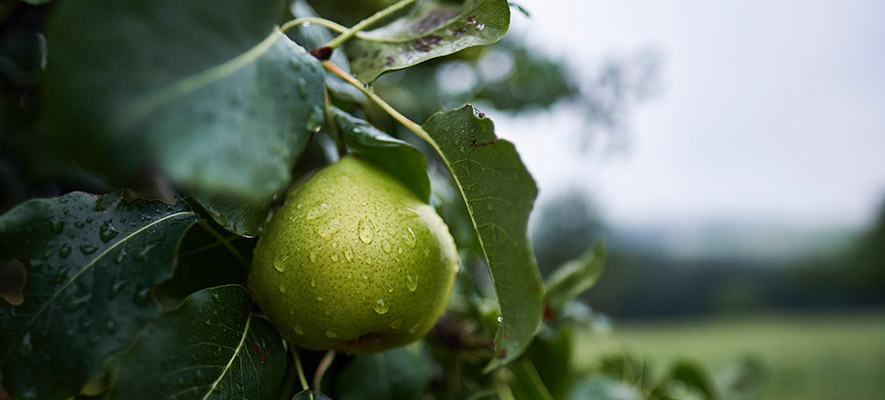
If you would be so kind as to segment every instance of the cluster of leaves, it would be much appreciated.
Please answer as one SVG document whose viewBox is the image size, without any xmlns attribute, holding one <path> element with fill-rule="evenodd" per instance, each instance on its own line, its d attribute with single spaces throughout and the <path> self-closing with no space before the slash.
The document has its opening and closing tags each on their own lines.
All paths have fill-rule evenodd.
<svg viewBox="0 0 885 400">
<path fill-rule="evenodd" d="M 349 28 L 319 17 L 309 3 L 152 0 L 71 0 L 41 7 L 17 4 L 0 12 L 34 14 L 37 21 L 51 7 L 45 34 L 40 23 L 12 26 L 38 50 L 7 59 L 32 61 L 4 67 L 16 71 L 3 98 L 12 148 L 23 149 L 45 143 L 44 161 L 69 166 L 79 185 L 62 185 L 67 194 L 20 203 L 0 218 L 0 398 L 28 399 L 97 398 L 253 398 L 257 399 L 388 398 L 473 398 L 534 399 L 603 397 L 618 398 L 624 384 L 599 370 L 590 376 L 576 370 L 571 359 L 577 331 L 597 318 L 573 300 L 597 281 L 605 256 L 602 245 L 566 263 L 542 283 L 525 229 L 538 190 L 511 143 L 496 136 L 492 121 L 470 105 L 434 114 L 419 126 L 365 87 L 385 72 L 438 62 L 439 57 L 472 57 L 462 50 L 499 41 L 510 27 L 510 4 L 498 0 L 366 2 L 360 6 L 381 11 L 365 19 L 340 18 Z M 334 161 L 336 151 L 358 153 L 391 172 L 417 194 L 437 206 L 454 233 L 467 272 L 460 274 L 449 310 L 429 336 L 414 345 L 356 358 L 341 354 L 330 364 L 322 354 L 290 348 L 259 311 L 244 284 L 255 241 L 284 191 L 310 171 Z M 495 95 L 493 81 L 475 95 L 514 110 L 531 103 L 547 105 L 573 91 L 564 79 L 549 92 L 527 88 L 528 98 Z M 424 140 L 420 151 L 371 124 L 380 109 Z M 694 375 L 676 371 L 668 382 L 680 382 L 713 399 Z M 475 284 L 472 273 L 488 270 L 492 278 L 493 294 Z M 555 64 L 536 63 L 537 69 L 519 70 L 533 64 L 518 62 L 517 74 L 556 70 Z M 323 2 L 327 10 L 351 9 L 349 2 Z M 405 114 L 426 118 L 428 108 L 416 108 Z M 316 378 L 310 389 L 303 378 L 306 373 Z M 657 398 L 672 397 L 654 388 Z"/>
<path fill-rule="evenodd" d="M 326 144 L 364 155 L 393 173 L 423 198 L 432 197 L 424 155 L 359 118 L 369 99 L 387 105 L 362 85 L 389 71 L 499 40 L 508 30 L 510 7 L 506 1 L 470 0 L 460 3 L 404 0 L 348 29 L 316 17 L 307 3 L 295 2 L 287 11 L 281 2 L 100 1 L 55 3 L 47 23 L 42 65 L 25 67 L 40 79 L 27 89 L 40 94 L 39 111 L 17 130 L 37 129 L 63 161 L 68 159 L 105 186 L 127 189 L 103 195 L 74 191 L 57 197 L 25 201 L 0 217 L 0 269 L 4 277 L 0 307 L 0 370 L 4 392 L 16 399 L 87 397 L 125 398 L 212 397 L 287 398 L 320 397 L 294 388 L 294 376 L 302 358 L 311 373 L 316 355 L 303 351 L 294 361 L 276 329 L 260 315 L 243 283 L 254 244 L 280 193 L 308 171 L 333 161 Z M 413 398 L 432 388 L 442 396 L 459 397 L 471 392 L 524 393 L 520 377 L 536 373 L 525 353 L 542 322 L 544 289 L 526 235 L 526 224 L 537 190 L 511 143 L 496 137 L 492 121 L 469 105 L 431 116 L 423 125 L 414 124 L 392 109 L 388 111 L 428 143 L 448 175 L 436 180 L 435 197 L 443 213 L 460 204 L 446 215 L 453 223 L 471 226 L 465 258 L 487 266 L 494 279 L 495 297 L 481 297 L 464 274 L 451 311 L 424 343 L 375 355 L 338 359 L 315 389 L 346 398 Z M 547 289 L 550 316 L 558 312 L 594 275 L 572 268 Z M 465 370 L 463 374 L 438 373 L 450 363 Z M 308 32 L 302 21 L 325 27 Z M 301 19 L 279 26 L 290 15 Z M 537 378 L 535 391 L 547 391 Z"/>
</svg>

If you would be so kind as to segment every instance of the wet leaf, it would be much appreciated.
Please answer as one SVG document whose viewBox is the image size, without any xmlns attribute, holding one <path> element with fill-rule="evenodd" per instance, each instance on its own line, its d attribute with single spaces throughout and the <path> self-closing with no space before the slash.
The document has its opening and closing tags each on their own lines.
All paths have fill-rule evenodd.
<svg viewBox="0 0 885 400">
<path fill-rule="evenodd" d="M 579 257 L 566 263 L 556 270 L 545 282 L 547 307 L 554 315 L 558 315 L 568 303 L 592 287 L 598 280 L 603 270 L 606 255 L 604 243 L 598 242 L 595 247 Z"/>
<path fill-rule="evenodd" d="M 270 210 L 270 198 L 263 201 L 255 201 L 251 199 L 229 194 L 206 194 L 198 193 L 193 196 L 206 210 L 216 223 L 223 226 L 224 230 L 243 236 L 253 237 L 259 234 L 259 229 L 265 221 Z"/>
<path fill-rule="evenodd" d="M 178 262 L 175 269 L 173 277 L 157 286 L 156 290 L 158 294 L 180 300 L 197 291 L 211 287 L 245 282 L 252 253 L 256 240 L 249 239 L 226 233 L 222 227 L 210 220 L 193 226 L 186 233 L 180 246 L 177 258 Z M 235 250 L 245 258 L 246 265 L 232 251 Z M 225 239 L 232 248 L 228 248 L 219 238 L 216 233 Z"/>
<path fill-rule="evenodd" d="M 512 143 L 495 137 L 493 122 L 469 105 L 462 108 L 433 115 L 423 126 L 451 171 L 466 204 L 487 260 L 500 307 L 501 317 L 495 340 L 495 358 L 486 369 L 491 370 L 516 359 L 528 347 L 540 324 L 543 311 L 543 288 L 541 279 L 527 234 L 527 221 L 537 195 L 535 182 L 521 161 Z"/>
<path fill-rule="evenodd" d="M 378 76 L 387 71 L 405 68 L 433 58 L 450 54 L 468 47 L 495 43 L 505 35 L 509 27 L 510 19 L 510 10 L 507 0 L 467 0 L 463 2 L 448 2 L 440 0 L 420 1 L 406 15 L 376 29 L 359 34 L 347 43 L 347 50 L 351 69 L 360 81 L 366 83 L 374 81 Z"/>
<path fill-rule="evenodd" d="M 180 306 L 151 322 L 122 358 L 107 397 L 111 399 L 148 399 L 173 398 L 186 394 L 188 398 L 239 399 L 268 399 L 277 397 L 285 376 L 288 357 L 278 333 L 269 322 L 252 313 L 253 299 L 244 286 L 228 285 L 199 291 L 185 299 Z"/>
<path fill-rule="evenodd" d="M 541 379 L 535 367 L 530 360 L 524 358 L 511 364 L 508 368 L 513 375 L 513 379 L 509 381 L 510 386 L 516 400 L 553 400 L 552 396 Z"/>
<path fill-rule="evenodd" d="M 89 381 L 99 375 L 106 363 L 130 343 L 146 323 L 160 314 L 161 306 L 151 299 L 151 287 L 172 275 L 174 257 L 182 235 L 199 217 L 182 202 L 172 205 L 154 201 L 136 200 L 127 204 L 117 192 L 100 197 L 84 193 L 74 192 L 57 198 L 32 200 L 22 204 L 0 217 L 0 260 L 26 260 L 28 279 L 23 291 L 24 303 L 17 307 L 0 301 L 0 360 L 4 386 L 14 398 L 66 398 L 75 394 Z"/>
<path fill-rule="evenodd" d="M 407 346 L 379 353 L 369 354 L 356 357 L 342 372 L 337 382 L 338 398 L 344 400 L 362 399 L 381 400 L 410 399 L 421 399 L 429 387 L 430 379 L 430 364 L 426 356 L 413 346 Z"/>
<path fill-rule="evenodd" d="M 290 182 L 290 170 L 311 132 L 321 125 L 324 98 L 323 71 L 317 60 L 278 31 L 276 25 L 283 1 L 262 2 L 149 0 L 65 2 L 59 6 L 48 28 L 47 41 L 52 49 L 45 77 L 45 106 L 53 132 L 82 161 L 122 182 L 133 183 L 140 172 L 155 168 L 174 183 L 188 187 L 194 193 L 207 195 L 226 194 L 260 203 L 269 201 L 272 194 L 283 191 Z"/>
<path fill-rule="evenodd" d="M 408 143 L 386 134 L 365 121 L 358 119 L 339 109 L 333 107 L 332 111 L 343 138 L 348 147 L 357 154 L 374 162 L 396 177 L 417 195 L 422 201 L 429 202 L 430 192 L 430 182 L 427 172 L 425 155 Z"/>
<path fill-rule="evenodd" d="M 313 49 L 321 46 L 333 39 L 337 34 L 324 27 L 317 24 L 308 24 L 294 27 L 285 33 L 296 42 L 307 49 Z M 329 91 L 340 98 L 359 103 L 364 102 L 365 98 L 361 91 L 329 72 L 326 72 L 326 84 Z M 306 0 L 296 0 L 291 3 L 290 10 L 293 16 L 298 18 L 309 17 L 321 17 Z M 342 47 L 331 53 L 330 60 L 350 74 L 346 52 Z M 352 7 L 356 4 L 347 4 Z"/>
<path fill-rule="evenodd" d="M 10 304 L 16 306 L 21 305 L 24 300 L 22 290 L 25 284 L 27 277 L 26 271 L 24 266 L 20 261 L 16 260 L 8 261 L 0 260 L 0 297 Z"/>
</svg>

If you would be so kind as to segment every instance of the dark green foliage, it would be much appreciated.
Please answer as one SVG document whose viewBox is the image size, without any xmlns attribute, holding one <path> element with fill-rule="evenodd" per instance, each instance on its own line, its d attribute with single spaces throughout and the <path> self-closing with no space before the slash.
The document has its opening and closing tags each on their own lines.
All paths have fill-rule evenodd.
<svg viewBox="0 0 885 400">
<path fill-rule="evenodd" d="M 151 287 L 171 276 L 174 257 L 183 233 L 200 218 L 182 202 L 171 204 L 138 200 L 128 203 L 116 192 L 102 197 L 76 192 L 53 199 L 30 200 L 0 217 L 0 260 L 23 260 L 27 269 L 27 282 L 23 290 L 24 302 L 16 306 L 0 300 L 0 353 L 4 386 L 16 398 L 65 398 L 77 393 L 84 384 L 97 377 L 113 358 L 130 343 L 144 326 L 161 312 L 160 304 L 151 299 Z"/>
<path fill-rule="evenodd" d="M 247 290 L 238 284 L 201 290 L 188 297 L 179 307 L 164 314 L 149 325 L 120 360 L 119 367 L 112 376 L 112 384 L 107 395 L 108 399 L 151 399 L 179 397 L 225 399 L 268 399 L 277 396 L 282 385 L 289 358 L 282 344 L 282 340 L 275 328 L 267 321 L 252 313 L 253 301 Z"/>
</svg>

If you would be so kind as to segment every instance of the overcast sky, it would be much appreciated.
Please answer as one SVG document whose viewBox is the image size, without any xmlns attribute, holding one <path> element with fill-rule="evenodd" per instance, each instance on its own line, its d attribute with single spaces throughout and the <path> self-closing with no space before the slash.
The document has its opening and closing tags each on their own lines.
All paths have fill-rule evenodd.
<svg viewBox="0 0 885 400">
<path fill-rule="evenodd" d="M 569 150 L 565 133 L 579 129 L 580 121 L 568 110 L 522 118 L 495 117 L 499 135 L 513 140 L 542 188 L 542 200 L 564 186 L 577 185 L 590 189 L 611 223 L 631 225 L 657 223 L 739 220 L 806 226 L 866 224 L 885 193 L 885 1 L 684 1 L 568 1 L 520 0 L 533 15 L 530 19 L 514 13 L 513 30 L 556 55 L 565 55 L 574 64 L 597 65 L 607 57 L 633 54 L 649 47 L 661 55 L 660 92 L 654 99 L 633 109 L 628 120 L 630 149 L 604 161 Z"/>
</svg>

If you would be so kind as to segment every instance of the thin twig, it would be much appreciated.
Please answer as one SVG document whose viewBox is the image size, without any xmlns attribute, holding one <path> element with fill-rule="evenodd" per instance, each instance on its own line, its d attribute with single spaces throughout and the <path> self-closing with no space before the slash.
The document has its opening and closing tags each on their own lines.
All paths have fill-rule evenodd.
<svg viewBox="0 0 885 400">
<path fill-rule="evenodd" d="M 296 365 L 297 373 L 299 380 L 303 390 L 309 390 L 309 388 L 303 369 L 301 361 L 296 349 L 293 346 L 292 351 L 293 357 Z"/>
<path fill-rule="evenodd" d="M 320 391 L 320 384 L 324 374 L 331 364 L 334 359 L 335 354 L 334 350 L 329 350 L 324 356 L 318 365 L 317 370 L 314 376 L 312 384 L 315 391 Z"/>
<path fill-rule="evenodd" d="M 248 271 L 251 267 L 249 261 L 244 257 L 240 251 L 231 245 L 229 241 L 215 230 L 205 221 L 199 221 L 200 225 L 209 233 L 219 241 L 242 265 Z"/>
<path fill-rule="evenodd" d="M 328 47 L 333 49 L 338 47 L 359 32 L 369 27 L 375 23 L 408 6 L 415 2 L 417 0 L 402 0 L 388 7 L 361 21 L 349 29 L 325 44 L 323 47 Z"/>
</svg>

